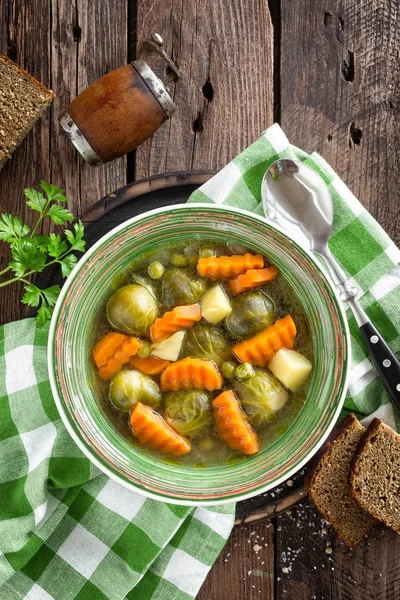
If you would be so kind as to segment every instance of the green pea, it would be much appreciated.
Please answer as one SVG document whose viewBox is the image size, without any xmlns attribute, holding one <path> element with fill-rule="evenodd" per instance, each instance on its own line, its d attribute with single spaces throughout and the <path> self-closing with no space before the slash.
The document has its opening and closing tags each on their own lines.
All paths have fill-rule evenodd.
<svg viewBox="0 0 400 600">
<path fill-rule="evenodd" d="M 215 251 L 213 248 L 207 247 L 202 247 L 199 253 L 201 258 L 205 258 L 210 257 L 215 255 Z"/>
<path fill-rule="evenodd" d="M 235 375 L 236 367 L 237 366 L 234 362 L 230 361 L 227 361 L 222 364 L 221 369 L 222 376 L 228 379 L 232 379 Z"/>
<path fill-rule="evenodd" d="M 144 340 L 141 347 L 137 353 L 137 356 L 140 358 L 146 358 L 150 355 L 151 349 L 151 344 L 148 340 Z"/>
<path fill-rule="evenodd" d="M 196 267 L 196 266 L 198 262 L 199 256 L 195 254 L 191 255 L 190 255 L 188 259 L 188 263 L 190 267 Z"/>
<path fill-rule="evenodd" d="M 193 280 L 189 282 L 189 285 L 194 296 L 198 299 L 207 291 L 207 282 L 203 279 L 199 279 L 197 280 Z"/>
<path fill-rule="evenodd" d="M 163 276 L 165 269 L 162 263 L 158 262 L 159 261 L 154 261 L 149 264 L 148 268 L 148 272 L 149 276 L 153 279 L 159 279 Z"/>
<path fill-rule="evenodd" d="M 184 254 L 178 253 L 174 253 L 171 258 L 171 262 L 173 266 L 178 267 L 186 267 L 188 262 L 187 259 Z"/>
<path fill-rule="evenodd" d="M 235 377 L 239 379 L 246 379 L 253 376 L 255 373 L 253 366 L 248 363 L 245 362 L 237 366 L 235 372 Z"/>
</svg>

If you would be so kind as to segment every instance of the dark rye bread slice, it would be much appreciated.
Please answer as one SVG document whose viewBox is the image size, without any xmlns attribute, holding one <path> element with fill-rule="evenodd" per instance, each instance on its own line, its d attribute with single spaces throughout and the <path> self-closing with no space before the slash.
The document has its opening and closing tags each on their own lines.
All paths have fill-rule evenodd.
<svg viewBox="0 0 400 600">
<path fill-rule="evenodd" d="M 0 169 L 18 146 L 45 109 L 51 104 L 54 94 L 7 57 L 0 54 Z"/>
<path fill-rule="evenodd" d="M 349 473 L 355 452 L 360 441 L 366 430 L 353 414 L 348 414 L 334 429 L 321 449 L 309 463 L 305 479 L 305 485 L 310 497 L 317 509 L 330 524 L 344 543 L 353 549 L 374 526 L 377 522 L 371 516 L 365 513 L 351 495 L 349 487 Z"/>
<path fill-rule="evenodd" d="M 351 493 L 361 507 L 387 526 L 400 533 L 400 435 L 376 417 L 370 424 L 359 444 L 352 463 L 349 480 Z"/>
</svg>

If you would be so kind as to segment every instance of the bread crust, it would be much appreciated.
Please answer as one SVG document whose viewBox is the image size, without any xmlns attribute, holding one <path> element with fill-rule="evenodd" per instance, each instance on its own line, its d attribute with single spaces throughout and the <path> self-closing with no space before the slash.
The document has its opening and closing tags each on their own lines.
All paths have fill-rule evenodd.
<svg viewBox="0 0 400 600">
<path fill-rule="evenodd" d="M 352 496 L 357 502 L 363 510 L 380 522 L 400 534 L 400 527 L 396 527 L 381 516 L 377 514 L 363 503 L 360 496 L 357 492 L 356 487 L 356 479 L 359 475 L 359 461 L 363 453 L 371 444 L 371 437 L 378 433 L 380 429 L 385 429 L 393 436 L 399 435 L 395 432 L 378 418 L 374 418 L 371 422 L 358 445 L 350 467 L 349 482 L 350 492 Z"/>
<path fill-rule="evenodd" d="M 51 101 L 56 97 L 52 90 L 50 90 L 37 80 L 25 70 L 19 66 L 13 61 L 8 57 L 6 55 L 0 54 L 0 60 L 8 64 L 18 71 L 20 75 L 24 77 L 32 83 L 41 89 L 49 99 Z"/>
<path fill-rule="evenodd" d="M 321 448 L 308 463 L 307 470 L 304 482 L 305 486 L 310 498 L 318 510 L 327 521 L 331 522 L 331 517 L 319 503 L 318 498 L 314 493 L 313 486 L 316 478 L 324 462 L 329 460 L 335 445 L 335 444 L 346 431 L 358 422 L 354 414 L 350 413 L 337 425 L 334 428 Z M 336 533 L 341 540 L 350 548 L 354 548 L 361 540 L 355 543 L 349 538 L 335 528 Z M 376 525 L 372 522 L 365 533 L 368 533 Z"/>
</svg>

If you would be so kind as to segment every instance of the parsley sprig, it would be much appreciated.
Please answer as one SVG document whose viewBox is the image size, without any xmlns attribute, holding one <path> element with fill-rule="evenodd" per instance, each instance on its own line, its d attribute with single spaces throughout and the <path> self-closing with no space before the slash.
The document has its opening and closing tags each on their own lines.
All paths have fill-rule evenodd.
<svg viewBox="0 0 400 600">
<path fill-rule="evenodd" d="M 61 268 L 61 273 L 64 278 L 68 276 L 77 262 L 76 252 L 81 252 L 85 251 L 84 228 L 80 220 L 74 223 L 70 229 L 65 229 L 63 237 L 57 233 L 51 233 L 47 235 L 40 233 L 43 220 L 49 217 L 55 224 L 65 226 L 74 219 L 72 213 L 60 203 L 66 203 L 67 199 L 64 194 L 64 190 L 42 180 L 40 184 L 43 191 L 34 189 L 25 189 L 24 193 L 27 199 L 26 203 L 29 208 L 39 213 L 38 218 L 32 230 L 26 225 L 20 217 L 5 213 L 0 215 L 0 240 L 9 244 L 12 259 L 6 268 L 0 271 L 0 276 L 11 275 L 13 276 L 0 283 L 0 288 L 19 281 L 25 284 L 24 293 L 21 301 L 25 304 L 38 308 L 36 319 L 37 325 L 41 326 L 49 320 L 60 291 L 60 286 L 56 285 L 43 289 L 38 287 L 28 279 L 31 275 L 41 272 L 47 267 L 58 264 Z"/>
</svg>

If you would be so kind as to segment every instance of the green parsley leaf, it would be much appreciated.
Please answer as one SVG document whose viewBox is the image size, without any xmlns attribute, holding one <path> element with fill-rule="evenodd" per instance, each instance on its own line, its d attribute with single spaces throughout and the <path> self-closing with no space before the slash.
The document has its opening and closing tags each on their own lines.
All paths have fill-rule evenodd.
<svg viewBox="0 0 400 600">
<path fill-rule="evenodd" d="M 24 224 L 21 218 L 5 213 L 0 216 L 0 239 L 6 242 L 11 243 L 25 236 L 29 233 L 30 229 L 27 225 Z"/>
<path fill-rule="evenodd" d="M 44 251 L 48 251 L 47 250 L 50 240 L 50 236 L 45 235 L 41 234 L 35 234 L 29 238 L 35 245 Z"/>
<path fill-rule="evenodd" d="M 33 284 L 29 284 L 24 287 L 25 292 L 21 300 L 21 302 L 30 306 L 34 306 L 35 307 L 39 306 L 41 299 L 41 292 L 37 286 Z"/>
<path fill-rule="evenodd" d="M 47 181 L 41 180 L 40 184 L 42 188 L 45 192 L 48 198 L 48 200 L 53 201 L 58 201 L 65 202 L 68 200 L 67 199 L 64 194 L 64 190 L 46 182 Z"/>
<path fill-rule="evenodd" d="M 43 210 L 46 204 L 46 199 L 40 191 L 33 189 L 25 189 L 24 192 L 25 195 L 28 199 L 26 203 L 31 209 L 42 213 Z"/>
<path fill-rule="evenodd" d="M 47 248 L 48 254 L 52 257 L 59 258 L 63 254 L 68 251 L 68 247 L 66 242 L 62 240 L 59 234 L 50 233 L 49 240 Z"/>
<path fill-rule="evenodd" d="M 47 305 L 49 304 L 43 303 L 38 310 L 35 320 L 38 327 L 42 327 L 45 323 L 51 319 L 52 313 L 53 312 L 52 308 Z"/>
<path fill-rule="evenodd" d="M 60 261 L 61 269 L 63 277 L 68 277 L 68 276 L 71 272 L 77 262 L 77 257 L 73 254 L 69 254 L 64 258 Z"/>
<path fill-rule="evenodd" d="M 73 220 L 74 218 L 70 211 L 56 204 L 53 204 L 45 215 L 48 216 L 57 224 L 63 224 L 67 221 Z"/>
<path fill-rule="evenodd" d="M 22 239 L 15 241 L 11 247 L 12 260 L 9 265 L 15 273 L 17 277 L 21 277 L 28 271 L 40 272 L 45 268 L 46 262 L 46 255 L 31 239 Z"/>
<path fill-rule="evenodd" d="M 82 223 L 80 220 L 72 226 L 74 231 L 70 230 L 65 230 L 65 234 L 70 244 L 72 250 L 81 251 L 79 252 L 84 252 L 85 248 L 85 241 L 83 240 L 84 232 L 84 228 Z"/>
<path fill-rule="evenodd" d="M 48 305 L 52 308 L 54 306 L 57 300 L 60 293 L 61 289 L 59 285 L 54 285 L 52 286 L 41 290 L 41 292 L 44 296 Z"/>
</svg>

